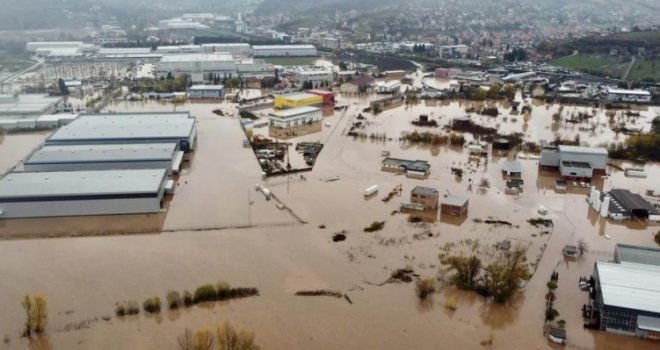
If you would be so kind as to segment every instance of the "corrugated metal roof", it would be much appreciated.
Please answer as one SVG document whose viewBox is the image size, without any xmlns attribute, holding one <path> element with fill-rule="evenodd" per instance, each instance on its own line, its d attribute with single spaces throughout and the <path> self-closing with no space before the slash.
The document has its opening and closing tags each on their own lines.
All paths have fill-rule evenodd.
<svg viewBox="0 0 660 350">
<path fill-rule="evenodd" d="M 560 152 L 575 153 L 593 154 L 608 155 L 608 153 L 607 149 L 598 147 L 587 147 L 577 146 L 563 145 L 559 145 L 558 148 Z"/>
<path fill-rule="evenodd" d="M 73 171 L 63 172 L 18 172 L 10 173 L 0 180 L 0 199 L 17 198 L 96 195 L 119 194 L 157 193 L 166 174 L 166 169 L 139 169 L 136 170 Z"/>
<path fill-rule="evenodd" d="M 660 249 L 656 248 L 635 246 L 624 244 L 617 244 L 616 249 L 621 262 L 627 262 L 643 264 L 660 266 Z"/>
<path fill-rule="evenodd" d="M 514 161 L 505 161 L 502 166 L 502 170 L 507 172 L 516 173 L 522 173 L 522 166 L 520 162 Z"/>
<path fill-rule="evenodd" d="M 651 312 L 660 313 L 660 266 L 657 266 L 625 262 L 620 264 L 605 262 L 596 262 L 596 267 L 603 299 L 605 305 Z"/>
<path fill-rule="evenodd" d="M 322 111 L 321 110 L 321 109 L 317 107 L 305 106 L 304 107 L 300 107 L 296 108 L 277 111 L 269 114 L 273 116 L 280 118 L 285 118 L 316 112 Z"/>
<path fill-rule="evenodd" d="M 122 144 L 100 145 L 65 145 L 45 146 L 36 152 L 23 163 L 27 165 L 36 164 L 82 163 L 110 162 L 125 161 L 135 161 L 144 160 L 146 161 L 169 160 L 173 159 L 177 147 L 177 143 L 156 143 L 148 144 Z"/>
</svg>

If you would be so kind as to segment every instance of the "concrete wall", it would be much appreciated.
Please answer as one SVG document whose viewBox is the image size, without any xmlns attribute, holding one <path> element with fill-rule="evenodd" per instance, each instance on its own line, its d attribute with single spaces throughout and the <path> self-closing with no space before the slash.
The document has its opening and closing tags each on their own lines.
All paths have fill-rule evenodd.
<svg viewBox="0 0 660 350">
<path fill-rule="evenodd" d="M 561 152 L 560 161 L 585 162 L 590 163 L 593 169 L 606 169 L 607 165 L 607 155 L 581 153 Z"/>
<path fill-rule="evenodd" d="M 554 150 L 544 149 L 541 152 L 541 156 L 539 164 L 541 166 L 554 167 L 558 167 L 560 162 L 560 156 L 558 150 Z"/>
<path fill-rule="evenodd" d="M 146 198 L 116 199 L 61 201 L 27 202 L 0 203 L 0 208 L 3 212 L 0 218 L 19 218 L 38 217 L 71 216 L 106 215 L 121 214 L 150 213 L 155 213 L 159 212 L 161 208 L 160 203 L 162 196 L 162 192 L 160 197 Z"/>
<path fill-rule="evenodd" d="M 560 167 L 560 171 L 561 175 L 565 177 L 584 178 L 591 178 L 593 175 L 593 168 L 573 167 L 561 165 Z"/>
</svg>

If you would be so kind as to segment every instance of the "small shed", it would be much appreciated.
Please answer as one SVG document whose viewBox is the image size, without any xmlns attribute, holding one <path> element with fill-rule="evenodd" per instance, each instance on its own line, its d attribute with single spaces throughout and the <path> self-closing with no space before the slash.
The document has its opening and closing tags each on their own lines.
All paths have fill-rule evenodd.
<svg viewBox="0 0 660 350">
<path fill-rule="evenodd" d="M 572 245 L 566 245 L 562 251 L 564 256 L 569 257 L 576 257 L 578 254 L 578 249 L 576 246 Z"/>
<path fill-rule="evenodd" d="M 503 176 L 506 176 L 516 178 L 520 178 L 522 174 L 522 166 L 520 162 L 516 161 L 505 161 L 502 166 L 502 172 Z"/>
<path fill-rule="evenodd" d="M 467 215 L 468 209 L 468 198 L 464 197 L 456 196 L 445 196 L 441 202 L 441 212 L 443 215 L 462 216 Z"/>
</svg>

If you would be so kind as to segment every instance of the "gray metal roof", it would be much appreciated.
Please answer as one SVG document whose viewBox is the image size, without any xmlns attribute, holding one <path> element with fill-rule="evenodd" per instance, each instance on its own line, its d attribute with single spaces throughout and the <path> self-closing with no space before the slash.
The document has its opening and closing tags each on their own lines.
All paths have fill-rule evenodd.
<svg viewBox="0 0 660 350">
<path fill-rule="evenodd" d="M 167 169 L 139 169 L 137 170 L 113 170 L 91 171 L 45 172 L 16 172 L 10 173 L 0 180 L 0 199 L 41 197 L 76 196 L 123 194 L 158 193 L 162 183 L 167 173 Z"/>
<path fill-rule="evenodd" d="M 62 97 L 53 97 L 41 94 L 22 94 L 14 98 L 11 95 L 8 99 L 4 94 L 0 102 L 0 114 L 40 114 L 62 101 Z"/>
<path fill-rule="evenodd" d="M 649 331 L 660 332 L 660 318 L 651 317 L 642 315 L 638 315 L 637 318 L 637 327 L 641 329 Z"/>
<path fill-rule="evenodd" d="M 605 305 L 657 313 L 660 313 L 660 266 L 649 265 L 625 262 L 620 264 L 598 261 L 596 265 L 603 301 Z"/>
<path fill-rule="evenodd" d="M 563 145 L 559 145 L 558 148 L 560 152 L 573 153 L 593 154 L 608 155 L 607 149 L 599 147 L 585 147 L 579 146 Z"/>
<path fill-rule="evenodd" d="M 428 195 L 433 195 L 438 194 L 438 190 L 434 188 L 422 186 L 416 186 L 412 191 L 412 193 Z"/>
<path fill-rule="evenodd" d="M 81 115 L 71 123 L 58 129 L 54 134 L 47 138 L 46 142 L 111 140 L 158 139 L 181 139 L 188 138 L 192 133 L 195 123 L 195 119 L 190 117 L 188 112 L 182 113 L 109 114 Z"/>
<path fill-rule="evenodd" d="M 653 207 L 654 206 L 640 195 L 633 193 L 626 189 L 612 189 L 609 193 L 612 199 L 621 205 L 623 209 L 627 211 L 638 210 L 646 210 L 650 214 L 660 214 L 660 211 Z"/>
<path fill-rule="evenodd" d="M 36 164 L 77 163 L 108 162 L 114 162 L 123 161 L 127 162 L 144 161 L 171 160 L 174 156 L 178 143 L 149 143 L 147 144 L 120 144 L 98 145 L 47 145 L 37 151 L 23 163 L 27 165 Z"/>
<path fill-rule="evenodd" d="M 468 202 L 468 198 L 466 197 L 452 196 L 447 196 L 443 198 L 442 197 L 441 204 L 444 205 L 457 206 L 461 206 L 461 207 L 467 203 Z"/>
<path fill-rule="evenodd" d="M 507 172 L 516 173 L 522 173 L 522 166 L 520 162 L 516 161 L 505 161 L 502 166 L 502 170 Z"/>
<path fill-rule="evenodd" d="M 288 109 L 277 111 L 269 114 L 272 116 L 284 119 L 300 115 L 308 114 L 314 112 L 321 112 L 321 108 L 308 106 L 298 107 L 299 108 Z"/>
<path fill-rule="evenodd" d="M 617 244 L 616 249 L 620 262 L 628 262 L 652 265 L 660 266 L 660 249 L 656 248 L 635 246 L 624 244 Z"/>
</svg>

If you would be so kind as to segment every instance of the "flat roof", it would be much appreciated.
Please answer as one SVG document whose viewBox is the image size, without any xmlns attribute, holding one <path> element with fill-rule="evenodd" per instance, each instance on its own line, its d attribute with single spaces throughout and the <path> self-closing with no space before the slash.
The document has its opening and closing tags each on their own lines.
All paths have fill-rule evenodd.
<svg viewBox="0 0 660 350">
<path fill-rule="evenodd" d="M 412 191 L 412 193 L 423 194 L 427 195 L 431 195 L 438 194 L 439 193 L 437 189 L 429 187 L 421 186 L 416 186 Z"/>
<path fill-rule="evenodd" d="M 462 207 L 463 206 L 468 202 L 468 198 L 467 197 L 453 196 L 446 196 L 441 199 L 441 204 L 443 205 L 458 206 Z"/>
<path fill-rule="evenodd" d="M 182 54 L 164 55 L 159 62 L 164 63 L 170 63 L 193 62 L 216 62 L 233 61 L 233 57 L 231 55 L 223 53 L 192 53 L 188 54 Z"/>
<path fill-rule="evenodd" d="M 317 98 L 320 96 L 315 94 L 303 92 L 297 92 L 295 93 L 276 95 L 276 97 L 279 97 L 292 100 L 301 100 L 311 98 Z"/>
<path fill-rule="evenodd" d="M 605 305 L 656 313 L 660 313 L 660 266 L 624 262 L 620 264 L 607 262 L 598 261 L 596 264 L 600 287 Z"/>
<path fill-rule="evenodd" d="M 653 205 L 642 197 L 641 195 L 633 193 L 626 189 L 612 189 L 609 193 L 613 200 L 617 202 L 625 209 L 630 211 L 635 210 L 647 210 L 651 214 L 660 214 L 660 211 L 653 207 Z"/>
<path fill-rule="evenodd" d="M 579 146 L 563 145 L 559 145 L 558 148 L 560 152 L 575 153 L 597 154 L 604 155 L 608 155 L 608 153 L 607 149 L 599 147 L 585 147 Z"/>
<path fill-rule="evenodd" d="M 616 249 L 618 251 L 621 262 L 629 262 L 660 266 L 660 249 L 656 248 L 636 246 L 624 244 L 617 244 Z"/>
<path fill-rule="evenodd" d="M 223 90 L 225 86 L 221 85 L 194 85 L 190 87 L 190 90 Z"/>
<path fill-rule="evenodd" d="M 71 123 L 62 127 L 46 139 L 46 143 L 52 142 L 110 140 L 121 140 L 189 138 L 194 128 L 195 120 L 188 112 L 178 113 L 151 113 L 99 114 L 81 115 Z"/>
<path fill-rule="evenodd" d="M 152 144 L 121 144 L 99 145 L 47 145 L 37 151 L 23 163 L 27 165 L 69 163 L 117 162 L 130 162 L 168 160 L 173 159 L 178 143 L 154 143 Z"/>
<path fill-rule="evenodd" d="M 638 90 L 640 89 L 634 90 L 621 89 L 611 88 L 607 88 L 607 92 L 610 94 L 617 94 L 638 95 L 646 95 L 650 96 L 650 92 L 645 90 Z"/>
<path fill-rule="evenodd" d="M 0 179 L 0 202 L 14 201 L 47 200 L 47 198 L 58 197 L 100 196 L 130 194 L 157 194 L 160 190 L 163 181 L 167 174 L 167 169 L 134 169 L 129 170 L 77 171 L 55 172 L 13 172 Z"/>
<path fill-rule="evenodd" d="M 522 166 L 520 162 L 516 161 L 505 161 L 502 166 L 502 170 L 507 172 L 518 173 L 522 173 Z"/>
<path fill-rule="evenodd" d="M 266 50 L 285 49 L 315 49 L 317 48 L 313 45 L 253 45 L 252 48 L 256 50 Z"/>
<path fill-rule="evenodd" d="M 409 170 L 418 171 L 427 171 L 431 165 L 427 161 L 421 160 L 410 160 L 395 158 L 388 158 L 383 159 L 382 164 L 384 165 L 402 167 L 404 167 Z"/>
<path fill-rule="evenodd" d="M 304 114 L 312 113 L 321 111 L 321 109 L 317 107 L 305 106 L 304 107 L 300 107 L 296 108 L 277 111 L 274 112 L 269 114 L 270 115 L 281 118 L 287 118 Z"/>
<path fill-rule="evenodd" d="M 0 113 L 5 114 L 18 114 L 25 113 L 40 114 L 44 110 L 55 105 L 64 99 L 61 97 L 53 97 L 43 94 L 20 94 L 15 99 L 13 95 L 0 95 Z"/>
</svg>

